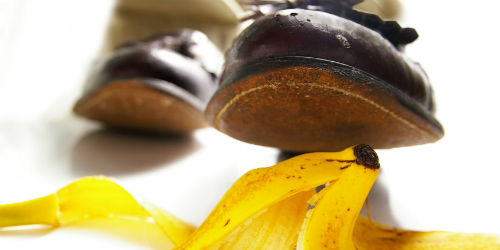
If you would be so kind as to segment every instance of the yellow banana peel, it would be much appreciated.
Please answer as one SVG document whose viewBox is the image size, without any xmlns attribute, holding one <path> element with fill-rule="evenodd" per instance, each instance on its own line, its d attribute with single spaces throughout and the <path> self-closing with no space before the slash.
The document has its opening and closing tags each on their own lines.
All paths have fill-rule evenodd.
<svg viewBox="0 0 500 250">
<path fill-rule="evenodd" d="M 195 229 L 195 227 L 179 219 L 165 211 L 146 201 L 140 202 L 111 178 L 100 176 L 92 176 L 77 180 L 56 192 L 56 193 L 32 200 L 18 203 L 4 205 L 0 205 L 0 228 L 3 227 L 27 225 L 39 224 L 57 226 L 84 220 L 111 217 L 120 217 L 146 220 L 149 218 L 153 218 L 156 224 L 161 228 L 174 244 L 179 244 L 187 239 Z"/>
<path fill-rule="evenodd" d="M 302 155 L 277 164 L 272 167 L 252 170 L 240 178 L 224 196 L 203 224 L 197 229 L 153 205 L 144 201 L 140 202 L 111 179 L 103 177 L 91 177 L 78 180 L 55 193 L 38 199 L 9 205 L 0 205 L 0 227 L 33 224 L 57 225 L 94 218 L 114 216 L 141 218 L 151 217 L 175 245 L 175 249 L 212 250 L 238 249 L 309 250 L 332 249 L 360 250 L 395 249 L 407 250 L 434 249 L 500 249 L 500 237 L 493 235 L 468 234 L 441 232 L 417 232 L 398 229 L 380 224 L 358 215 L 372 185 L 377 177 L 379 166 L 377 154 L 368 146 L 358 145 L 337 153 L 314 153 Z M 314 189 L 325 184 L 325 188 L 318 192 Z"/>
</svg>

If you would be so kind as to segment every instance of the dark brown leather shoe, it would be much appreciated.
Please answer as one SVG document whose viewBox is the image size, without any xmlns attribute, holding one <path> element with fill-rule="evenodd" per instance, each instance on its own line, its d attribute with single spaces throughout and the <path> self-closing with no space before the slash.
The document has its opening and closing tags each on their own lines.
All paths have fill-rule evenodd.
<svg viewBox="0 0 500 250">
<path fill-rule="evenodd" d="M 352 145 L 365 143 L 377 148 L 392 148 L 436 142 L 444 136 L 443 128 L 433 115 L 434 109 L 432 91 L 427 76 L 420 66 L 407 58 L 400 50 L 404 45 L 416 39 L 418 34 L 412 29 L 402 29 L 394 22 L 384 22 L 378 17 L 343 8 L 331 8 L 330 13 L 301 9 L 286 9 L 260 18 L 240 34 L 226 56 L 226 62 L 219 89 L 209 103 L 205 114 L 211 125 L 225 134 L 245 142 L 278 148 L 289 151 L 337 151 Z"/>
<path fill-rule="evenodd" d="M 83 97 L 75 104 L 74 111 L 81 116 L 103 122 L 109 126 L 143 131 L 169 133 L 186 133 L 198 128 L 207 127 L 203 114 L 206 104 L 216 89 L 216 77 L 222 63 L 222 54 L 201 32 L 188 29 L 183 29 L 144 41 L 125 45 L 118 49 L 112 54 L 101 59 L 94 67 L 85 88 Z M 219 56 L 219 64 L 216 63 Z"/>
<path fill-rule="evenodd" d="M 117 0 L 109 19 L 108 26 L 98 63 L 94 66 L 87 81 L 83 96 L 74 107 L 75 114 L 94 120 L 100 121 L 110 126 L 143 131 L 169 133 L 184 133 L 207 126 L 203 114 L 207 101 L 216 89 L 215 75 L 220 76 L 223 59 L 221 51 L 225 51 L 240 30 L 238 16 L 244 12 L 235 0 Z"/>
</svg>

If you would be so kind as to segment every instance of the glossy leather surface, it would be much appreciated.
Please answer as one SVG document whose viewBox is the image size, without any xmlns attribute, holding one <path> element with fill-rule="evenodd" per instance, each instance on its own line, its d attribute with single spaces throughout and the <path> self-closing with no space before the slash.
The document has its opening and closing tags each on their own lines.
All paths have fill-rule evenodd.
<svg viewBox="0 0 500 250">
<path fill-rule="evenodd" d="M 131 44 L 126 44 L 110 55 L 101 59 L 95 66 L 87 82 L 85 90 L 85 94 L 90 94 L 114 80 L 127 79 L 131 79 L 150 78 L 162 80 L 172 83 L 194 95 L 206 103 L 216 88 L 215 78 L 217 73 L 216 68 L 205 63 L 212 51 L 205 53 L 201 53 L 195 48 L 205 45 L 201 43 L 211 43 L 206 38 L 196 42 L 196 36 L 205 36 L 199 32 L 191 30 L 183 30 L 179 32 L 176 32 L 151 39 L 147 41 Z M 216 50 L 215 46 L 211 46 Z"/>
<path fill-rule="evenodd" d="M 419 65 L 411 61 L 400 51 L 378 33 L 361 25 L 334 15 L 317 11 L 298 9 L 280 10 L 274 15 L 269 15 L 259 19 L 241 33 L 226 56 L 226 65 L 221 80 L 222 85 L 231 83 L 225 81 L 235 70 L 248 63 L 270 58 L 291 56 L 302 57 L 309 57 L 333 61 L 353 67 L 377 77 L 398 89 L 420 104 L 429 111 L 433 113 L 434 107 L 432 97 L 432 90 L 425 73 Z"/>
</svg>

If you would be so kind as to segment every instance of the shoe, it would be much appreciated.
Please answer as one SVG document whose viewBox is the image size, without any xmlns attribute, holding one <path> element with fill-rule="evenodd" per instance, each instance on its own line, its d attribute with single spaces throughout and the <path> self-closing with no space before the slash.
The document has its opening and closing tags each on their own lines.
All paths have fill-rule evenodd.
<svg viewBox="0 0 500 250">
<path fill-rule="evenodd" d="M 287 7 L 296 7 L 301 4 L 298 9 L 284 9 L 258 18 L 240 34 L 227 54 L 220 86 L 210 101 L 205 112 L 206 118 L 213 127 L 230 136 L 244 142 L 298 152 L 323 151 L 337 151 L 352 145 L 364 143 L 380 149 L 408 146 L 436 142 L 444 136 L 443 127 L 434 117 L 434 106 L 432 90 L 427 77 L 420 65 L 409 60 L 402 51 L 405 45 L 415 40 L 418 36 L 414 29 L 403 29 L 395 22 L 384 22 L 376 15 L 359 12 L 341 5 L 319 0 L 299 1 L 296 6 L 287 1 Z M 312 6 L 311 2 L 328 3 L 322 6 Z"/>
<path fill-rule="evenodd" d="M 217 79 L 220 75 L 223 58 L 222 50 L 227 48 L 232 37 L 238 31 L 238 19 L 234 11 L 228 5 L 231 1 L 214 1 L 209 6 L 206 1 L 194 0 L 180 2 L 171 0 L 120 0 L 112 16 L 102 56 L 93 67 L 86 83 L 83 95 L 74 106 L 74 112 L 80 116 L 101 122 L 111 127 L 148 132 L 171 133 L 188 133 L 196 129 L 207 127 L 203 112 L 208 101 L 217 88 Z"/>
<path fill-rule="evenodd" d="M 202 62 L 208 59 L 216 58 L 200 52 L 201 47 L 208 48 L 208 51 L 217 52 L 222 56 L 216 47 L 201 32 L 187 29 L 182 29 L 150 40 L 127 45 L 117 50 L 112 54 L 101 59 L 95 66 L 87 82 L 83 97 L 77 102 L 74 108 L 75 113 L 84 117 L 103 122 L 109 126 L 119 128 L 162 133 L 188 133 L 196 129 L 207 126 L 203 114 L 205 106 L 209 99 L 216 89 L 216 70 L 211 69 Z"/>
</svg>

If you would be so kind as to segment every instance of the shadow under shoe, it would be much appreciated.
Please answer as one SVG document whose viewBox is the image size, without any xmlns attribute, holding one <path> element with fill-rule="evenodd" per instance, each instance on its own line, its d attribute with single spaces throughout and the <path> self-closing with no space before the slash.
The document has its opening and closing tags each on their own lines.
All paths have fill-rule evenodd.
<svg viewBox="0 0 500 250">
<path fill-rule="evenodd" d="M 119 177 L 125 175 L 141 173 L 164 167 L 185 157 L 193 153 L 201 147 L 200 143 L 191 135 L 165 135 L 123 132 L 118 130 L 101 129 L 87 134 L 81 138 L 72 150 L 72 171 L 74 175 L 78 177 L 94 175 L 102 175 Z"/>
</svg>

